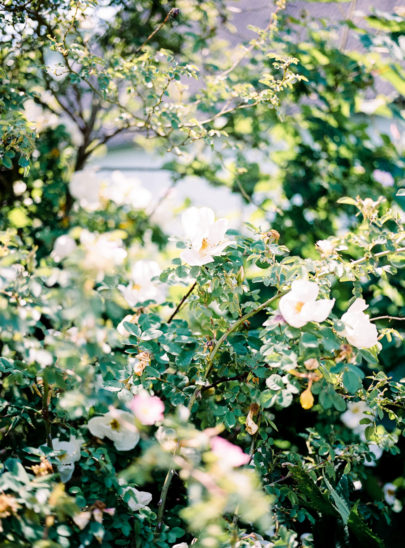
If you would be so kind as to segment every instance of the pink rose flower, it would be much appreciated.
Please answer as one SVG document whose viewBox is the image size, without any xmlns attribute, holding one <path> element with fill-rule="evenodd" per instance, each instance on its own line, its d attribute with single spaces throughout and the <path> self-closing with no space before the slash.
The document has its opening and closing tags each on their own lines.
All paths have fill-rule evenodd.
<svg viewBox="0 0 405 548">
<path fill-rule="evenodd" d="M 211 439 L 211 448 L 214 455 L 218 458 L 220 466 L 229 467 L 237 467 L 246 464 L 250 461 L 250 456 L 244 453 L 241 448 L 218 436 L 216 436 Z"/>
<path fill-rule="evenodd" d="M 128 403 L 128 406 L 132 411 L 137 419 L 144 425 L 152 425 L 164 419 L 164 404 L 160 398 L 156 396 L 150 396 L 144 392 L 135 396 L 132 401 Z"/>
</svg>

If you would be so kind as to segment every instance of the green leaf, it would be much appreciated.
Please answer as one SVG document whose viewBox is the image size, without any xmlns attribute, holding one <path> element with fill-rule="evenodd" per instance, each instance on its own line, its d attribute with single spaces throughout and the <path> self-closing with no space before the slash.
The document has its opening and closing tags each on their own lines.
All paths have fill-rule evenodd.
<svg viewBox="0 0 405 548">
<path fill-rule="evenodd" d="M 325 483 L 327 486 L 333 500 L 336 508 L 340 515 L 344 524 L 346 525 L 348 521 L 350 512 L 348 505 L 344 498 L 339 495 L 326 478 L 324 478 Z"/>
<path fill-rule="evenodd" d="M 343 374 L 342 380 L 344 386 L 349 393 L 353 394 L 357 392 L 362 386 L 362 380 L 359 374 L 351 369 L 346 369 Z"/>
<path fill-rule="evenodd" d="M 333 516 L 337 516 L 338 514 L 335 508 L 328 499 L 321 491 L 317 485 L 313 481 L 305 470 L 297 466 L 290 467 L 290 473 L 298 488 L 297 493 L 303 505 L 308 508 L 316 511 L 324 515 Z"/>
<path fill-rule="evenodd" d="M 337 203 L 339 203 L 344 204 L 357 206 L 357 201 L 352 198 L 348 197 L 343 197 L 339 199 L 338 198 Z"/>
<path fill-rule="evenodd" d="M 301 338 L 301 345 L 305 348 L 316 348 L 319 346 L 319 342 L 317 337 L 316 336 L 309 333 L 304 333 L 302 337 Z"/>
<path fill-rule="evenodd" d="M 136 336 L 136 337 L 140 337 L 141 336 L 141 332 L 138 326 L 130 322 L 125 321 L 123 325 L 126 330 L 130 333 Z"/>
<path fill-rule="evenodd" d="M 232 428 L 235 426 L 236 422 L 236 418 L 233 412 L 232 411 L 228 411 L 225 415 L 224 420 L 224 422 L 227 428 Z"/>
<path fill-rule="evenodd" d="M 369 528 L 359 513 L 358 508 L 358 500 L 351 509 L 348 519 L 347 523 L 351 533 L 353 533 L 359 542 L 361 546 L 366 546 L 369 548 L 383 548 L 384 544 L 382 540 Z"/>
</svg>

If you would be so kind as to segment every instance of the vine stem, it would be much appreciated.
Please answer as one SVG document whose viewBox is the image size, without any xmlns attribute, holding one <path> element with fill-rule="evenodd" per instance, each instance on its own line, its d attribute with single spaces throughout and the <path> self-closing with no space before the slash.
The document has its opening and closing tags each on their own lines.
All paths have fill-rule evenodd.
<svg viewBox="0 0 405 548">
<path fill-rule="evenodd" d="M 202 384 L 195 389 L 190 399 L 187 409 L 191 413 L 194 404 L 204 388 L 205 382 L 212 371 L 214 358 L 223 344 L 232 333 L 247 320 L 256 314 L 269 306 L 275 301 L 288 293 L 290 289 L 275 293 L 276 294 L 254 309 L 242 316 L 231 325 L 223 334 L 216 343 L 207 359 L 208 366 L 204 375 Z M 163 517 L 168 493 L 175 471 L 172 466 L 168 471 L 163 484 L 161 495 L 158 505 L 157 523 L 156 532 L 159 533 L 163 524 Z M 379 258 L 390 254 L 404 252 L 405 246 L 394 251 L 385 251 L 374 254 L 374 258 Z M 351 266 L 357 265 L 366 261 L 371 257 L 365 256 L 352 262 Z M 191 291 L 189 291 L 178 305 L 178 309 Z M 179 443 L 174 453 L 174 457 L 179 449 Z"/>
</svg>

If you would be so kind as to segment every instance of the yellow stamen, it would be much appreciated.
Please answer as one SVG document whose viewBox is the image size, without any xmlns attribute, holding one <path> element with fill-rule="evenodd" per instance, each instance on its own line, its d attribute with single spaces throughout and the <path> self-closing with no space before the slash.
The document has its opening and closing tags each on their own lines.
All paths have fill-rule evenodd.
<svg viewBox="0 0 405 548">
<path fill-rule="evenodd" d="M 119 431 L 120 429 L 120 424 L 117 419 L 113 419 L 110 423 L 110 426 L 112 430 Z"/>
<path fill-rule="evenodd" d="M 201 253 L 205 251 L 209 246 L 208 240 L 207 238 L 203 238 L 201 247 L 199 251 Z"/>
<path fill-rule="evenodd" d="M 303 302 L 297 302 L 295 306 L 295 311 L 297 314 L 300 313 L 305 303 Z"/>
<path fill-rule="evenodd" d="M 132 285 L 132 289 L 138 291 L 141 289 L 141 285 L 135 283 Z"/>
</svg>

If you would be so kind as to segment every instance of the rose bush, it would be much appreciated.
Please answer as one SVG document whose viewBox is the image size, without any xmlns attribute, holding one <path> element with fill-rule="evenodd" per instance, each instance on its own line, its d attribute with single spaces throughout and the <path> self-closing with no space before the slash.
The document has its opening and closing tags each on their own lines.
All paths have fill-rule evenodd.
<svg viewBox="0 0 405 548">
<path fill-rule="evenodd" d="M 277 1 L 269 23 L 232 63 L 215 33 L 220 21 L 227 23 L 230 13 L 222 2 L 170 2 L 166 8 L 147 2 L 81 2 L 3 2 L 0 7 L 8 25 L 0 34 L 5 53 L 1 56 L 7 128 L 2 134 L 0 184 L 4 215 L 0 240 L 0 368 L 1 382 L 0 545 L 42 548 L 100 546 L 172 547 L 315 546 L 402 546 L 404 400 L 403 344 L 405 235 L 400 200 L 391 187 L 400 180 L 400 154 L 381 136 L 376 163 L 358 146 L 364 123 L 349 120 L 344 105 L 351 93 L 340 94 L 334 83 L 353 89 L 357 82 L 338 80 L 346 70 L 359 71 L 356 92 L 362 90 L 368 73 L 360 61 L 340 65 L 338 79 L 322 54 L 336 63 L 351 56 L 332 48 L 311 28 L 307 40 L 318 41 L 318 54 L 311 46 L 304 52 L 297 41 L 285 42 L 285 51 L 273 52 L 294 29 L 279 21 L 285 2 Z M 236 230 L 228 219 L 217 217 L 213 208 L 183 205 L 175 211 L 180 233 L 166 235 L 152 214 L 160 203 L 140 182 L 115 171 L 110 178 L 84 165 L 90 156 L 116 135 L 129 131 L 145 146 L 149 136 L 161 150 L 170 150 L 175 180 L 199 171 L 214 183 L 229 169 L 228 185 L 259 206 L 251 221 Z M 255 188 L 254 151 L 269 152 L 265 124 L 278 125 L 270 112 L 305 94 L 308 86 L 323 100 L 310 108 L 335 112 L 341 137 L 319 133 L 320 120 L 299 100 L 297 120 L 289 118 L 285 131 L 292 133 L 278 178 L 290 205 L 274 214 Z M 404 29 L 401 15 L 370 17 L 368 23 L 380 24 L 386 44 L 397 43 Z M 310 190 L 317 197 L 316 207 L 294 196 L 304 164 L 310 167 Z M 197 49 L 205 52 L 198 91 L 185 92 L 185 79 L 196 76 Z M 302 120 L 310 121 L 311 147 L 296 136 Z M 35 132 L 21 108 L 37 105 Z M 336 179 L 349 174 L 341 183 L 350 197 L 336 196 Z M 61 63 L 51 69 L 48 52 L 53 51 Z M 358 169 L 359 160 L 375 170 L 365 173 Z M 322 69 L 315 77 L 313 63 L 317 57 Z M 112 10 L 111 20 L 103 19 L 103 8 Z"/>
</svg>

